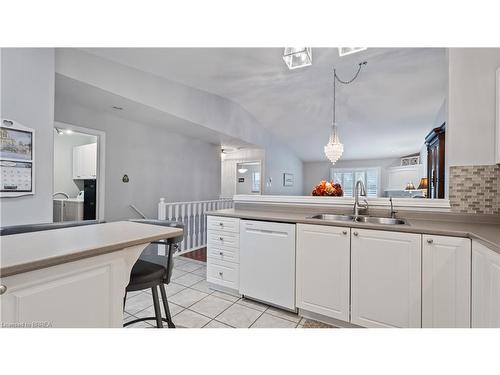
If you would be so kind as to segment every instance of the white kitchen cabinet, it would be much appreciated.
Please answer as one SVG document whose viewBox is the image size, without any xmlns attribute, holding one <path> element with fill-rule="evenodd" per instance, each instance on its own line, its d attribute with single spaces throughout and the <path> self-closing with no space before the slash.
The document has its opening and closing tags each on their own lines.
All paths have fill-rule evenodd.
<svg viewBox="0 0 500 375">
<path fill-rule="evenodd" d="M 144 248 L 148 244 L 141 244 L 106 254 L 74 261 L 50 267 L 1 278 L 1 283 L 5 288 L 5 293 L 0 296 L 0 322 L 5 326 L 20 327 L 24 326 L 31 327 L 90 328 L 123 327 L 123 296 L 129 280 L 130 270 Z"/>
<path fill-rule="evenodd" d="M 500 254 L 493 251 L 476 241 L 472 241 L 472 328 L 500 328 Z"/>
<path fill-rule="evenodd" d="M 357 229 L 353 228 L 351 238 L 351 323 L 367 327 L 421 327 L 421 235 L 410 233 Z"/>
<path fill-rule="evenodd" d="M 317 225 L 297 224 L 296 267 L 296 304 L 298 308 L 348 322 L 349 318 L 350 266 L 350 228 Z"/>
<path fill-rule="evenodd" d="M 75 146 L 73 149 L 73 179 L 95 179 L 97 175 L 97 143 L 93 143 L 80 146 Z"/>
<path fill-rule="evenodd" d="M 468 328 L 471 324 L 470 317 L 471 301 L 471 240 L 466 238 L 429 235 L 422 235 L 423 262 L 422 271 L 422 327 L 429 328 Z"/>
<path fill-rule="evenodd" d="M 240 241 L 239 234 L 240 228 L 239 219 L 235 218 L 212 216 L 207 216 L 207 281 L 212 288 L 217 289 L 234 294 L 238 294 L 239 284 L 239 253 Z"/>
</svg>

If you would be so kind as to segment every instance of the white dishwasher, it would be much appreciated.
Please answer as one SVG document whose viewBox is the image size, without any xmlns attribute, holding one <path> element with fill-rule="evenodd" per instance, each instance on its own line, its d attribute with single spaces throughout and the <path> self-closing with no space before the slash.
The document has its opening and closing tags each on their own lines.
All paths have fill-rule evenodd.
<svg viewBox="0 0 500 375">
<path fill-rule="evenodd" d="M 281 307 L 291 310 L 295 310 L 295 224 L 290 224 L 271 222 L 240 220 L 240 293 L 246 296 Z"/>
</svg>

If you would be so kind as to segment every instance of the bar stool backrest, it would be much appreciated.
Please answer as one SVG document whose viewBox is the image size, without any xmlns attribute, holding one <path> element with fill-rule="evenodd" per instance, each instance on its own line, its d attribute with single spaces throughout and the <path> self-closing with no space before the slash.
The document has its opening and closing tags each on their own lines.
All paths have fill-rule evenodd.
<svg viewBox="0 0 500 375">
<path fill-rule="evenodd" d="M 166 270 L 166 273 L 164 281 L 165 284 L 169 284 L 173 268 L 173 257 L 176 247 L 175 245 L 183 241 L 183 235 L 179 236 L 159 241 L 152 242 L 143 252 L 140 257 L 140 259 L 163 266 Z M 183 223 L 169 220 L 147 219 L 135 219 L 130 221 L 139 223 L 177 228 L 183 229 L 184 227 Z"/>
</svg>

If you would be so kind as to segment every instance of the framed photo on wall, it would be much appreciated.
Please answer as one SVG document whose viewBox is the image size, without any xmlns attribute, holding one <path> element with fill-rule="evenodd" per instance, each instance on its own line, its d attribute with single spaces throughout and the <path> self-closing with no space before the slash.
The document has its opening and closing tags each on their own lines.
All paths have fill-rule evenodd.
<svg viewBox="0 0 500 375">
<path fill-rule="evenodd" d="M 34 129 L 28 128 L 13 120 L 7 119 L 1 119 L 0 130 L 0 174 L 1 178 L 0 191 L 0 197 L 13 197 L 34 194 Z"/>
<path fill-rule="evenodd" d="M 283 176 L 283 186 L 288 187 L 293 187 L 294 185 L 294 175 L 289 173 L 284 173 Z"/>
</svg>

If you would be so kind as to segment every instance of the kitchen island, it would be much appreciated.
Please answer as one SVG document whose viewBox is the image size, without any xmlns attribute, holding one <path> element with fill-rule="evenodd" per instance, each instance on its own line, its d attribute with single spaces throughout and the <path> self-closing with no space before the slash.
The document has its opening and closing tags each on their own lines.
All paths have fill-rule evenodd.
<svg viewBox="0 0 500 375">
<path fill-rule="evenodd" d="M 123 319 L 123 298 L 129 279 L 131 269 L 143 250 L 150 242 L 182 235 L 182 229 L 128 222 L 107 223 L 4 236 L 0 238 L 0 323 L 2 327 L 121 327 Z"/>
</svg>

